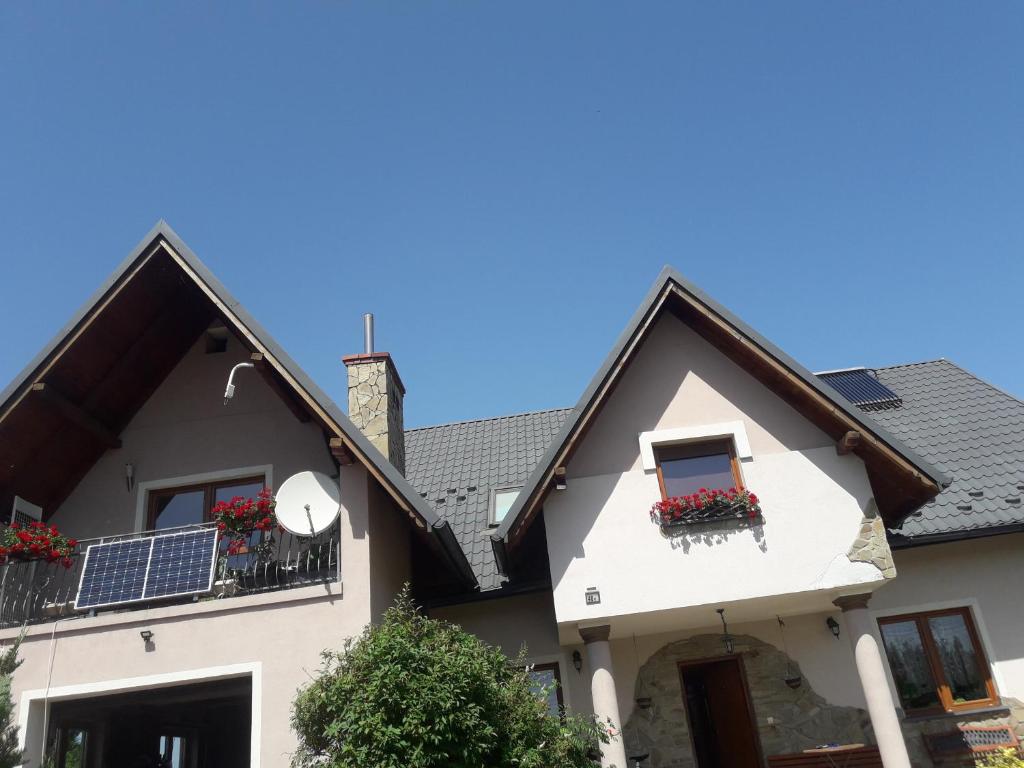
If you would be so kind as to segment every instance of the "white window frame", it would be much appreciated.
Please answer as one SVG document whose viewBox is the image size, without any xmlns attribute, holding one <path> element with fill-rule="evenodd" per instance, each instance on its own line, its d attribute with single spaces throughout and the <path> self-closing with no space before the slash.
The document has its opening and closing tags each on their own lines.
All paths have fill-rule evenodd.
<svg viewBox="0 0 1024 768">
<path fill-rule="evenodd" d="M 146 530 L 148 502 L 148 495 L 151 491 L 197 484 L 217 482 L 260 475 L 264 476 L 265 485 L 273 489 L 273 466 L 269 464 L 221 470 L 210 472 L 152 480 L 141 482 L 136 485 L 136 508 L 134 532 L 140 533 Z"/>
<path fill-rule="evenodd" d="M 704 441 L 723 438 L 732 440 L 737 459 L 741 462 L 752 460 L 753 456 L 744 423 L 740 421 L 725 422 L 641 432 L 639 436 L 641 463 L 644 471 L 652 472 L 657 470 L 656 448 L 664 446 Z"/>
<path fill-rule="evenodd" d="M 489 501 L 489 526 L 494 527 L 500 525 L 501 521 L 496 519 L 496 506 L 498 494 L 515 491 L 520 493 L 523 488 L 522 484 L 517 486 L 510 486 L 498 487 L 491 489 Z"/>
<path fill-rule="evenodd" d="M 108 680 L 100 682 L 27 690 L 22 693 L 18 710 L 19 748 L 24 750 L 28 747 L 27 740 L 31 715 L 40 719 L 39 728 L 48 725 L 50 709 L 54 702 L 92 697 L 102 695 L 159 689 L 181 685 L 236 678 L 251 678 L 251 709 L 250 768 L 260 768 L 260 750 L 262 723 L 262 662 L 249 662 L 230 665 L 203 668 L 138 677 Z M 42 740 L 46 738 L 46 733 L 36 733 Z"/>
</svg>

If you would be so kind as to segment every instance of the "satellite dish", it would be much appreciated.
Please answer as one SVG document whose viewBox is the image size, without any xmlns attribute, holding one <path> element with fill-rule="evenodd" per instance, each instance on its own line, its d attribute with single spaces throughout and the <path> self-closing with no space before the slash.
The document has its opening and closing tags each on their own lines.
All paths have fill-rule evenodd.
<svg viewBox="0 0 1024 768">
<path fill-rule="evenodd" d="M 340 494 L 337 482 L 322 473 L 311 471 L 303 471 L 289 477 L 281 486 L 276 494 L 276 515 L 279 524 L 291 533 L 301 536 L 315 536 L 330 527 L 338 516 L 340 511 Z"/>
</svg>

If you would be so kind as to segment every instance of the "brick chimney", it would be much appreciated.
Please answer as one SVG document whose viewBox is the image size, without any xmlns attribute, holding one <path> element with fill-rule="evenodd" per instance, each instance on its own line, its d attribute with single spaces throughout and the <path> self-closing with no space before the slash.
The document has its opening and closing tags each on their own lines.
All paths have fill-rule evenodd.
<svg viewBox="0 0 1024 768">
<path fill-rule="evenodd" d="M 364 318 L 365 353 L 342 357 L 348 373 L 348 410 L 350 419 L 396 468 L 404 475 L 405 468 L 404 422 L 403 407 L 405 389 L 389 353 L 373 351 L 373 315 L 367 314 Z"/>
</svg>

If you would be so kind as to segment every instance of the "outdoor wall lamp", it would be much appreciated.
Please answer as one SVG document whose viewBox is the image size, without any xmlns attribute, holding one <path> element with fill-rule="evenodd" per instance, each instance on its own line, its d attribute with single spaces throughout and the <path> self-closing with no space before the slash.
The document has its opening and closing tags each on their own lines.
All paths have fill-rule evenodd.
<svg viewBox="0 0 1024 768">
<path fill-rule="evenodd" d="M 826 624 L 831 632 L 835 638 L 839 638 L 840 634 L 840 625 L 834 617 L 830 616 L 826 618 Z"/>
<path fill-rule="evenodd" d="M 574 650 L 572 654 L 572 660 L 573 666 L 578 673 L 580 673 L 582 669 L 582 656 L 578 650 Z"/>
<path fill-rule="evenodd" d="M 149 644 L 152 640 L 154 636 L 154 632 L 148 629 L 140 631 L 140 637 L 143 639 L 144 643 Z"/>
<path fill-rule="evenodd" d="M 134 465 L 130 462 L 125 464 L 124 468 L 125 472 L 125 477 L 127 490 L 130 492 L 134 489 Z"/>
<path fill-rule="evenodd" d="M 733 654 L 734 650 L 734 644 L 733 637 L 729 634 L 727 624 L 724 616 L 725 608 L 720 608 L 715 610 L 719 614 L 723 628 L 722 641 L 727 654 Z"/>
</svg>

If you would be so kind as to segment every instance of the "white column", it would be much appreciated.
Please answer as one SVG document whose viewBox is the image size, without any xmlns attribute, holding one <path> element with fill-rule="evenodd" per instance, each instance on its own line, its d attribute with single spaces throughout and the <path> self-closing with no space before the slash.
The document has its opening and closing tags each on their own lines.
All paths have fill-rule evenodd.
<svg viewBox="0 0 1024 768">
<path fill-rule="evenodd" d="M 603 625 L 595 627 L 580 628 L 579 632 L 585 644 L 591 678 L 590 685 L 594 712 L 600 722 L 606 725 L 611 722 L 611 739 L 609 743 L 601 745 L 601 764 L 603 768 L 628 768 L 622 736 L 623 724 L 620 717 L 616 687 L 613 671 L 609 640 L 610 625 Z"/>
<path fill-rule="evenodd" d="M 872 629 L 872 621 L 867 609 L 870 593 L 839 598 L 833 603 L 843 610 L 847 630 L 855 655 L 856 666 L 866 700 L 868 711 L 883 765 L 887 768 L 910 768 L 910 763 L 895 704 L 890 691 L 880 650 Z"/>
</svg>

